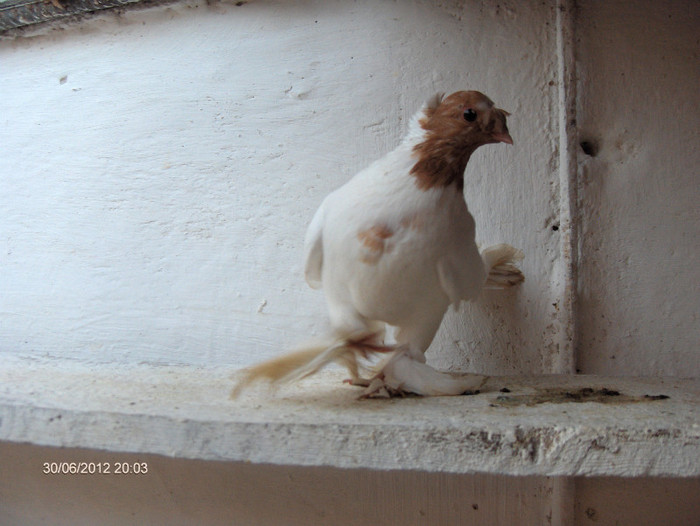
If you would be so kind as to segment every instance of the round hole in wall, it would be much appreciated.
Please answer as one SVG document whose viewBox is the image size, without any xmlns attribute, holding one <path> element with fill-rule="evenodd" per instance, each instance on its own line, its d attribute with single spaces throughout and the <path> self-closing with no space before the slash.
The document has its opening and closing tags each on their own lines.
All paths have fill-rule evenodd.
<svg viewBox="0 0 700 526">
<path fill-rule="evenodd" d="M 584 140 L 580 142 L 581 148 L 586 155 L 593 157 L 597 155 L 599 148 L 597 142 L 593 140 Z"/>
</svg>

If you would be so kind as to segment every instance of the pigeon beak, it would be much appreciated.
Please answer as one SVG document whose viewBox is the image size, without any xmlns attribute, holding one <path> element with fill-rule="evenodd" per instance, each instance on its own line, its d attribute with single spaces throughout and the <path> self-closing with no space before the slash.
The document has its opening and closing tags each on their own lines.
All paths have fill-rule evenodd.
<svg viewBox="0 0 700 526">
<path fill-rule="evenodd" d="M 507 132 L 503 132 L 501 133 L 493 134 L 492 137 L 495 142 L 500 142 L 508 144 L 513 145 L 513 140 L 509 133 Z"/>
</svg>

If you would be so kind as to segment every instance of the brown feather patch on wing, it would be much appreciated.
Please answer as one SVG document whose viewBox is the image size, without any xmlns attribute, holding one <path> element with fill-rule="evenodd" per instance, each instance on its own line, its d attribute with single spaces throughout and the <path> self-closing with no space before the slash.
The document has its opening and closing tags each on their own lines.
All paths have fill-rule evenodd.
<svg viewBox="0 0 700 526">
<path fill-rule="evenodd" d="M 395 233 L 385 225 L 376 225 L 368 229 L 358 232 L 357 237 L 361 244 L 362 248 L 361 257 L 361 261 L 368 264 L 375 264 L 385 252 L 390 252 L 394 246 L 388 241 Z"/>
</svg>

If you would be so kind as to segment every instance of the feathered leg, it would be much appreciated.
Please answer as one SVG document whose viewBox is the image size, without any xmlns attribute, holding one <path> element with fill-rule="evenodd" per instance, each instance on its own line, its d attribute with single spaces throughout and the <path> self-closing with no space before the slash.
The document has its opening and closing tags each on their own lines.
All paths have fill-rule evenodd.
<svg viewBox="0 0 700 526">
<path fill-rule="evenodd" d="M 362 397 L 384 397 L 402 395 L 408 393 L 430 396 L 472 394 L 481 388 L 488 377 L 472 374 L 455 374 L 439 371 L 427 364 L 424 353 L 432 341 L 440 325 L 443 316 L 442 312 L 432 320 L 416 318 L 412 324 L 398 329 L 396 336 L 397 346 L 393 355 L 386 361 L 365 391 Z"/>
<path fill-rule="evenodd" d="M 382 369 L 381 377 L 368 387 L 365 397 L 402 395 L 407 392 L 426 396 L 441 396 L 475 394 L 480 390 L 489 377 L 475 374 L 455 374 L 439 371 L 424 362 L 412 357 L 409 348 L 404 348 L 397 351 L 396 353 Z"/>
<path fill-rule="evenodd" d="M 343 382 L 353 386 L 364 387 L 368 387 L 375 376 L 368 378 L 364 378 L 359 374 L 358 359 L 359 357 L 367 359 L 378 353 L 388 353 L 394 351 L 395 346 L 383 344 L 384 330 L 380 332 L 371 334 L 367 337 L 360 340 L 348 343 L 351 347 L 355 348 L 356 353 L 352 354 L 349 353 L 345 355 L 343 363 L 350 373 L 350 377 Z"/>
</svg>

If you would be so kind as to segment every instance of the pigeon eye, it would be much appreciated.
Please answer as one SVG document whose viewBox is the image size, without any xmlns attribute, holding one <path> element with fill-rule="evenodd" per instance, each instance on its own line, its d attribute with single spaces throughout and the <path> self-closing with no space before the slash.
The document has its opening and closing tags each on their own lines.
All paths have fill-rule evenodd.
<svg viewBox="0 0 700 526">
<path fill-rule="evenodd" d="M 469 108 L 464 111 L 464 119 L 468 122 L 473 122 L 477 119 L 477 115 L 476 111 L 470 108 Z"/>
</svg>

